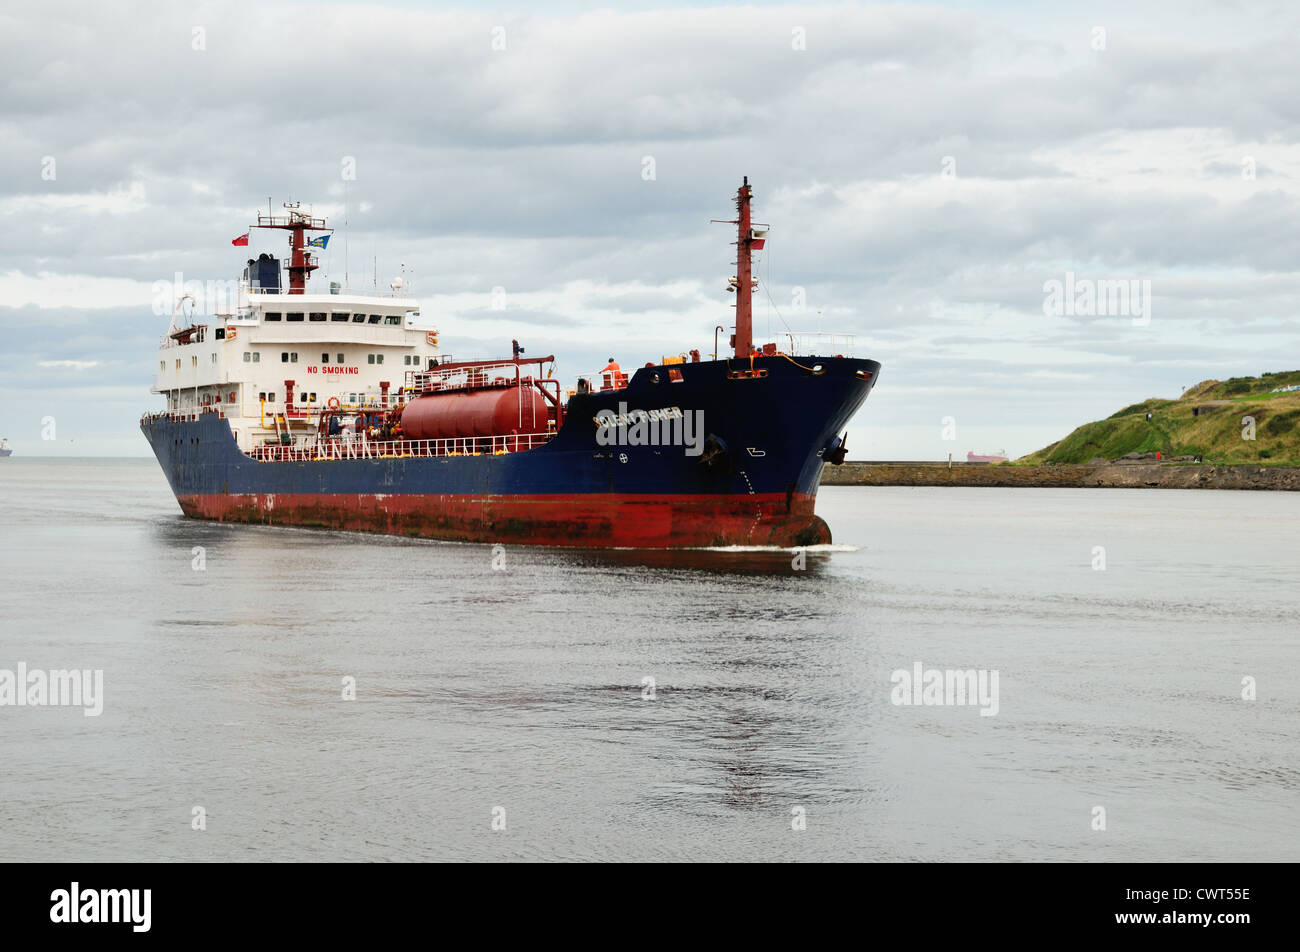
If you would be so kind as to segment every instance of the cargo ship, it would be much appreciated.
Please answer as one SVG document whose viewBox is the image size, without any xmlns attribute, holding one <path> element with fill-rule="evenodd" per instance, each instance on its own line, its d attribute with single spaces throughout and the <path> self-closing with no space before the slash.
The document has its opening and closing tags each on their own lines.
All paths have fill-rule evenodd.
<svg viewBox="0 0 1300 952">
<path fill-rule="evenodd" d="M 12 455 L 12 449 L 7 439 L 0 439 L 0 458 L 6 458 Z"/>
<path fill-rule="evenodd" d="M 508 358 L 460 360 L 444 352 L 438 331 L 397 277 L 388 293 L 356 293 L 333 282 L 324 292 L 307 287 L 333 231 L 297 203 L 263 215 L 233 244 L 246 245 L 254 228 L 288 232 L 288 264 L 267 253 L 248 259 L 231 304 L 205 321 L 183 320 L 184 298 L 176 302 L 169 331 L 160 341 L 152 392 L 166 398 L 166 410 L 144 414 L 140 423 L 185 516 L 210 520 L 386 533 L 455 541 L 594 547 L 804 546 L 831 542 L 830 528 L 813 512 L 823 467 L 844 462 L 847 424 L 877 382 L 879 362 L 803 346 L 788 334 L 788 347 L 752 339 L 753 254 L 767 241 L 767 229 L 751 222 L 752 187 L 746 178 L 736 193 L 736 272 L 726 289 L 735 295 L 735 323 L 726 354 L 718 352 L 718 325 L 707 360 L 698 349 L 652 360 L 628 373 L 614 361 L 563 386 L 555 374 L 555 355 L 529 357 L 516 340 Z"/>
</svg>

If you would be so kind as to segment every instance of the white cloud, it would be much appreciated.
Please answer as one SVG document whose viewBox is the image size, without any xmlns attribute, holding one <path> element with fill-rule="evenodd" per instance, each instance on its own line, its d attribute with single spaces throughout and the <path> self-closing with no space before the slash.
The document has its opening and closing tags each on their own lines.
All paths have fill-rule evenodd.
<svg viewBox="0 0 1300 952">
<path fill-rule="evenodd" d="M 120 214 L 143 211 L 147 206 L 144 184 L 138 181 L 124 187 L 117 187 L 105 192 L 51 192 L 47 194 L 33 193 L 19 194 L 0 200 L 0 216 L 28 215 L 35 217 L 48 214 L 74 212 L 91 215 Z"/>
<path fill-rule="evenodd" d="M 150 306 L 152 296 L 151 283 L 120 278 L 108 278 L 77 274 L 43 272 L 28 275 L 18 271 L 0 272 L 0 300 L 10 306 L 35 305 L 42 308 L 102 308 L 135 305 L 147 310 Z"/>
<path fill-rule="evenodd" d="M 95 360 L 86 361 L 74 360 L 42 360 L 37 363 L 37 367 L 48 369 L 69 369 L 80 371 L 100 366 L 102 362 Z"/>
</svg>

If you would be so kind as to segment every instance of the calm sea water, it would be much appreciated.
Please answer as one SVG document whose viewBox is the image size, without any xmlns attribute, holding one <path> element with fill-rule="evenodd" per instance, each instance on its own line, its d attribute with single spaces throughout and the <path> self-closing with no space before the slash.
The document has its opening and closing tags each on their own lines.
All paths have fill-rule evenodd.
<svg viewBox="0 0 1300 952">
<path fill-rule="evenodd" d="M 86 718 L 78 708 L 0 706 L 0 856 L 12 860 L 1134 860 L 1294 860 L 1300 857 L 1300 605 L 1297 495 L 1198 491 L 824 488 L 819 505 L 838 546 L 808 553 L 800 571 L 789 552 L 599 553 L 509 547 L 494 570 L 492 548 L 314 531 L 214 525 L 183 520 L 154 461 L 60 461 L 0 460 L 1 667 L 103 669 L 104 713 Z M 891 672 L 924 667 L 998 671 L 999 709 L 891 704 Z M 355 678 L 356 700 L 343 700 L 343 678 Z M 205 810 L 206 830 L 191 829 L 195 806 Z M 1255 678 L 1256 700 L 1242 700 L 1245 677 Z"/>
</svg>

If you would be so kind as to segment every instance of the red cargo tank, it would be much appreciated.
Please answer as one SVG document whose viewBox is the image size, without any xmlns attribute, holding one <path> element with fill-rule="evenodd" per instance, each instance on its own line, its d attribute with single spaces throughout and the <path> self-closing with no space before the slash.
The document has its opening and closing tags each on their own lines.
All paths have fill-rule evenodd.
<svg viewBox="0 0 1300 952">
<path fill-rule="evenodd" d="M 541 434 L 547 431 L 548 405 L 537 389 L 509 387 L 502 389 L 427 394 L 416 398 L 406 405 L 400 415 L 404 438 L 419 440 L 495 436 L 513 434 Z"/>
</svg>

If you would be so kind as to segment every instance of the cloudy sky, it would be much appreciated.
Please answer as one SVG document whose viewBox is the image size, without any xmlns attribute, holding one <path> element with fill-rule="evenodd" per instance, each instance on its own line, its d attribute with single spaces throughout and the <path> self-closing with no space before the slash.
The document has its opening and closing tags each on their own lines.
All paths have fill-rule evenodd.
<svg viewBox="0 0 1300 952">
<path fill-rule="evenodd" d="M 683 3 L 510 5 L 263 3 L 138 4 L 130 15 L 100 3 L 3 3 L 0 17 L 0 431 L 23 455 L 148 455 L 136 420 L 162 401 L 148 393 L 157 340 L 169 321 L 152 310 L 155 281 L 233 279 L 246 252 L 229 244 L 268 201 L 301 200 L 349 231 L 332 242 L 314 281 L 341 280 L 386 285 L 403 263 L 447 350 L 460 357 L 501 355 L 516 337 L 533 353 L 556 352 L 564 378 L 600 366 L 611 353 L 633 366 L 693 347 L 711 351 L 715 324 L 731 324 L 732 234 L 708 219 L 729 217 L 741 175 L 755 186 L 755 217 L 773 226 L 760 266 L 754 325 L 760 340 L 816 331 L 856 335 L 854 352 L 883 362 L 879 386 L 850 429 L 852 457 L 918 459 L 1001 449 L 1020 456 L 1147 395 L 1173 396 L 1201 379 L 1300 367 L 1300 78 L 1300 8 L 1281 2 L 703 6 Z M 1113 295 L 1058 309 L 1046 289 L 1068 277 L 1076 292 L 1094 282 L 1136 281 L 1127 309 Z M 251 251 L 278 251 L 284 239 L 256 236 Z M 54 417 L 56 439 L 41 441 L 43 418 Z M 506 289 L 505 310 L 492 308 L 493 287 Z"/>
</svg>

